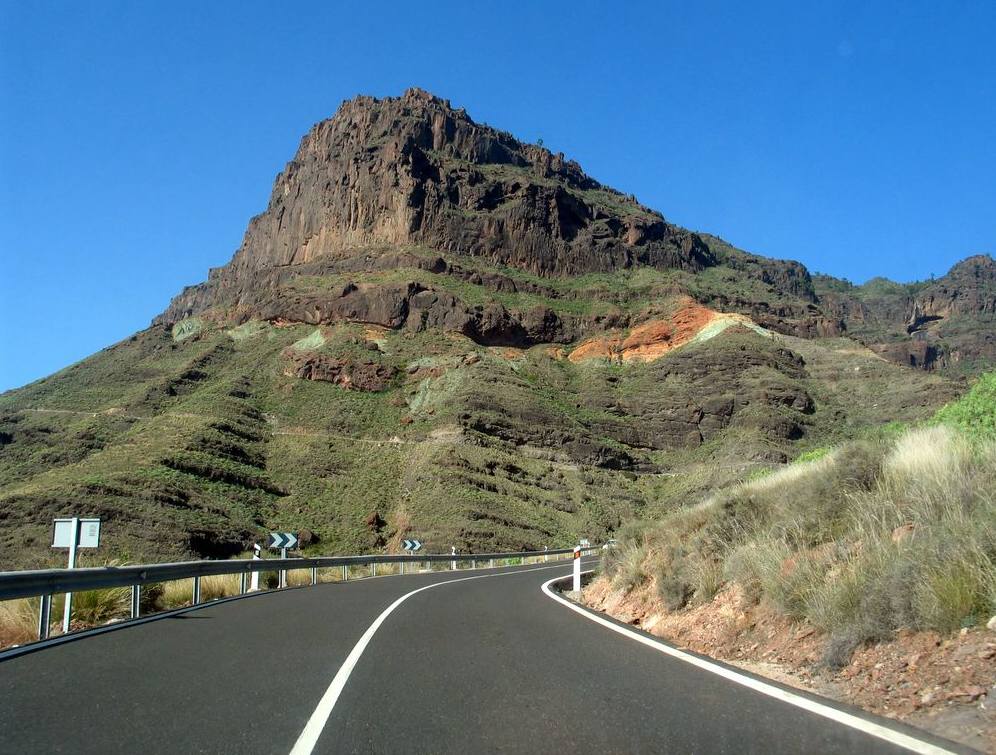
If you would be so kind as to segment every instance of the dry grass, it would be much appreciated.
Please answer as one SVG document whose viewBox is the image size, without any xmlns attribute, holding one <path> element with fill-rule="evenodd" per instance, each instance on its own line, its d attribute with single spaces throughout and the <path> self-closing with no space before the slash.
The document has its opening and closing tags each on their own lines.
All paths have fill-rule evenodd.
<svg viewBox="0 0 996 755">
<path fill-rule="evenodd" d="M 842 662 L 859 642 L 888 637 L 901 627 L 947 631 L 982 621 L 996 612 L 996 444 L 974 440 L 949 427 L 935 426 L 909 431 L 890 442 L 884 440 L 849 443 L 816 460 L 790 466 L 773 474 L 720 491 L 702 504 L 671 515 L 653 527 L 620 534 L 620 548 L 603 566 L 618 588 L 628 590 L 652 576 L 664 604 L 675 611 L 692 601 L 709 600 L 724 579 L 738 582 L 748 598 L 768 600 L 787 615 L 812 622 L 832 634 L 830 663 Z"/>
<path fill-rule="evenodd" d="M 311 570 L 310 569 L 302 569 L 290 570 L 286 572 L 286 582 L 287 586 L 292 587 L 310 585 L 311 583 Z"/>
<path fill-rule="evenodd" d="M 193 592 L 194 580 L 190 578 L 163 583 L 156 599 L 155 606 L 158 610 L 167 610 L 191 605 L 193 601 Z M 202 602 L 214 600 L 239 594 L 241 587 L 241 574 L 227 574 L 206 576 L 201 578 L 200 597 Z"/>
<path fill-rule="evenodd" d="M 39 598 L 26 598 L 0 602 L 0 647 L 5 647 L 27 643 L 37 639 L 38 619 L 40 602 Z"/>
<path fill-rule="evenodd" d="M 127 617 L 130 612 L 130 588 L 122 587 L 81 592 L 73 594 L 72 628 L 76 629 L 102 625 L 113 619 Z M 22 599 L 0 602 L 0 647 L 23 644 L 38 639 L 38 626 L 40 607 L 40 597 Z M 65 595 L 53 595 L 51 607 L 51 631 L 60 631 L 65 601 Z"/>
</svg>

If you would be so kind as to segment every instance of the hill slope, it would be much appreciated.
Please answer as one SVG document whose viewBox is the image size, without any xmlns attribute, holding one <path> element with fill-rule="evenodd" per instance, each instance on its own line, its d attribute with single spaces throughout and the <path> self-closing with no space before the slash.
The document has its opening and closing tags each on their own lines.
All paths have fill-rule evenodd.
<svg viewBox="0 0 996 755">
<path fill-rule="evenodd" d="M 356 98 L 311 130 L 275 185 L 267 211 L 253 220 L 231 263 L 180 294 L 150 328 L 44 380 L 0 397 L 0 568 L 51 562 L 47 539 L 53 515 L 100 514 L 108 548 L 99 556 L 150 559 L 232 555 L 271 529 L 308 530 L 307 548 L 330 553 L 395 547 L 406 534 L 420 536 L 433 550 L 537 547 L 608 534 L 627 519 L 661 513 L 702 491 L 890 421 L 925 417 L 957 393 L 960 385 L 941 372 L 908 369 L 908 360 L 877 345 L 902 309 L 832 279 L 812 278 L 799 263 L 768 260 L 669 224 L 661 215 L 587 177 L 576 163 L 478 123 L 431 95 L 412 89 L 399 99 Z M 942 346 L 957 335 L 963 365 L 986 360 L 984 333 L 991 288 L 977 275 L 972 306 L 917 305 Z M 863 345 L 847 338 L 860 306 L 879 319 Z"/>
</svg>

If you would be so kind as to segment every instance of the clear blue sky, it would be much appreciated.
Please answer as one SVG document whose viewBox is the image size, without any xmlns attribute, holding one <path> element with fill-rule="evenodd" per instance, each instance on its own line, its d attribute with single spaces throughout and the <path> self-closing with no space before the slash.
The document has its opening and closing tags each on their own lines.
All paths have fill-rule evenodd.
<svg viewBox="0 0 996 755">
<path fill-rule="evenodd" d="M 225 264 L 239 244 L 248 218 L 265 208 L 274 176 L 292 156 L 304 131 L 357 92 L 386 97 L 416 84 L 467 108 L 472 117 L 567 153 L 598 179 L 636 196 L 678 224 L 715 233 L 744 248 L 859 281 L 879 274 L 904 281 L 941 273 L 968 254 L 996 249 L 996 2 L 566 3 L 186 2 L 0 2 L 0 390 L 18 386 L 67 365 L 146 326 L 182 286 L 204 280 L 208 267 Z"/>
</svg>

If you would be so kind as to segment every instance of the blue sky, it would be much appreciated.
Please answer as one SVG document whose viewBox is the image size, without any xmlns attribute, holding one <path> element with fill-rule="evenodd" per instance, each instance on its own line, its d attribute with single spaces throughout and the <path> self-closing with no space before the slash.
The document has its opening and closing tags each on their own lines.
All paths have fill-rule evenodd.
<svg viewBox="0 0 996 755">
<path fill-rule="evenodd" d="M 395 95 L 416 84 L 467 108 L 472 117 L 568 154 L 598 179 L 634 195 L 678 224 L 715 233 L 747 250 L 788 259 L 859 282 L 878 274 L 905 281 L 942 273 L 968 254 L 996 249 L 996 2 L 570 3 L 99 2 L 0 2 L 0 390 L 15 387 L 61 368 L 148 325 L 182 286 L 204 280 L 208 267 L 225 264 L 239 244 L 248 219 L 265 208 L 274 176 L 292 156 L 304 131 L 354 94 Z"/>
</svg>

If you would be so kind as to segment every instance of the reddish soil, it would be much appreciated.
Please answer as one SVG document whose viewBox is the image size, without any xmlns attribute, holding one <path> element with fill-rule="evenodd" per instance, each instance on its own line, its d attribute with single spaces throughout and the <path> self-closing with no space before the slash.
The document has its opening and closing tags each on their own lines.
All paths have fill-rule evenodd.
<svg viewBox="0 0 996 755">
<path fill-rule="evenodd" d="M 996 631 L 977 628 L 945 636 L 930 632 L 900 631 L 892 640 L 858 648 L 845 668 L 833 672 L 822 663 L 827 636 L 807 623 L 790 620 L 763 602 L 758 606 L 746 601 L 738 587 L 726 587 L 709 603 L 675 612 L 666 611 L 651 584 L 625 594 L 612 588 L 603 577 L 584 589 L 584 600 L 588 605 L 670 641 L 675 645 L 708 655 L 780 681 L 902 721 L 987 752 L 996 753 Z"/>
<path fill-rule="evenodd" d="M 622 362 L 635 361 L 653 361 L 671 350 L 688 342 L 716 317 L 720 314 L 689 299 L 670 318 L 649 320 L 631 329 L 628 335 L 624 336 L 620 333 L 596 337 L 583 342 L 569 355 L 570 361 L 575 362 L 596 358 L 608 359 Z"/>
</svg>

